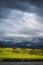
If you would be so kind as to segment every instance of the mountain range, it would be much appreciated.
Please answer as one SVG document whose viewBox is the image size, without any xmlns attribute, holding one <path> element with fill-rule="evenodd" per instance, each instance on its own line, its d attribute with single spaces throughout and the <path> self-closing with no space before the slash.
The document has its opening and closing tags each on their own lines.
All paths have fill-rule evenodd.
<svg viewBox="0 0 43 65">
<path fill-rule="evenodd" d="M 9 42 L 5 41 L 0 41 L 0 47 L 6 47 L 19 48 L 30 48 L 35 49 L 35 48 L 39 49 L 43 49 L 43 38 L 34 38 L 30 41 L 22 40 L 23 41 L 20 40 L 16 42 L 14 41 L 7 41 Z"/>
</svg>

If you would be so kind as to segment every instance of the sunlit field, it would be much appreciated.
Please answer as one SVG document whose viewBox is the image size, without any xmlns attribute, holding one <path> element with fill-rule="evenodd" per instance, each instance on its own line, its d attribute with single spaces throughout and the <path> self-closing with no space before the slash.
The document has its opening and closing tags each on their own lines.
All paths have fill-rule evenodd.
<svg viewBox="0 0 43 65">
<path fill-rule="evenodd" d="M 18 60 L 28 60 L 26 61 L 37 60 L 35 61 L 39 60 L 43 60 L 43 50 L 38 49 L 34 49 L 22 48 L 0 48 L 0 61 L 2 61 L 6 60 L 4 61 L 9 60 L 7 61 L 11 60 L 9 61 L 15 61 L 15 59 Z"/>
</svg>

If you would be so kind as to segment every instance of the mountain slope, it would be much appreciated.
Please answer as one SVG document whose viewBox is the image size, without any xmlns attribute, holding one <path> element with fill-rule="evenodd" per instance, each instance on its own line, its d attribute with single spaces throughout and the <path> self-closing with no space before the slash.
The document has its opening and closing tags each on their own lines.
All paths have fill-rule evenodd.
<svg viewBox="0 0 43 65">
<path fill-rule="evenodd" d="M 13 42 L 9 41 L 11 42 L 1 41 L 0 42 L 0 47 L 12 47 L 25 48 L 38 48 L 43 49 L 43 39 L 37 38 L 39 39 L 32 39 L 32 41 L 24 41 L 26 40 L 22 41 L 19 41 L 15 43 L 13 40 Z"/>
</svg>

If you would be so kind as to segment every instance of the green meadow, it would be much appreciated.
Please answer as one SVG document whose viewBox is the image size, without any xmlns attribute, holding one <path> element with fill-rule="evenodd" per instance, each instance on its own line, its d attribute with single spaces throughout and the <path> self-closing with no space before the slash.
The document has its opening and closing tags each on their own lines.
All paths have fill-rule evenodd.
<svg viewBox="0 0 43 65">
<path fill-rule="evenodd" d="M 13 60 L 14 61 L 15 59 L 22 60 L 20 59 L 25 60 L 29 60 L 27 61 L 36 60 L 43 60 L 43 50 L 38 49 L 34 49 L 22 48 L 0 48 L 0 61 L 7 60 L 5 59 L 9 60 Z"/>
</svg>

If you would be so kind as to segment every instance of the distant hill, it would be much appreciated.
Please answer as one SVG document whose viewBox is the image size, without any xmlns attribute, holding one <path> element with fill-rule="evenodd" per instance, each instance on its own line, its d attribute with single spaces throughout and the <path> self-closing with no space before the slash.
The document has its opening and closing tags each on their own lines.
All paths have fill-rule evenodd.
<svg viewBox="0 0 43 65">
<path fill-rule="evenodd" d="M 22 48 L 35 48 L 33 49 L 37 48 L 40 49 L 38 48 L 43 49 L 43 38 L 39 38 L 35 39 L 37 38 L 33 39 L 30 41 L 24 41 L 26 40 L 16 42 L 12 41 L 14 42 L 10 41 L 8 42 L 4 41 L 0 41 L 0 47 L 10 47 L 17 48 L 15 47 Z"/>
</svg>

